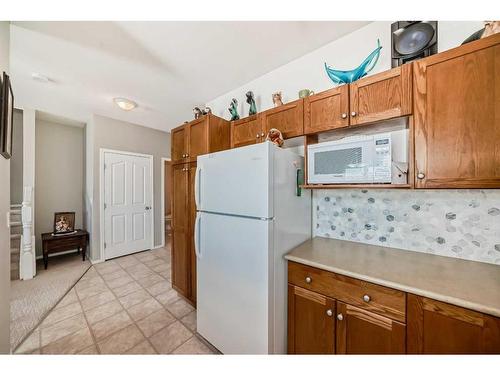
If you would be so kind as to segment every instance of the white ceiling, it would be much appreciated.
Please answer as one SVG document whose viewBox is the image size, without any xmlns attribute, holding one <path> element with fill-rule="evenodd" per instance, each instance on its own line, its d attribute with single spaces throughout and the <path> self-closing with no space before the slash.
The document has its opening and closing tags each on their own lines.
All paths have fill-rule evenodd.
<svg viewBox="0 0 500 375">
<path fill-rule="evenodd" d="M 212 99 L 363 26 L 369 22 L 258 22 L 14 22 L 11 26 L 11 71 L 16 107 L 28 107 L 85 122 L 94 113 L 166 131 L 192 118 L 192 107 L 202 105 Z M 112 97 L 125 97 L 138 102 L 139 108 L 125 113 L 113 104 Z M 30 77 L 34 72 L 46 75 L 53 82 L 41 84 Z"/>
</svg>

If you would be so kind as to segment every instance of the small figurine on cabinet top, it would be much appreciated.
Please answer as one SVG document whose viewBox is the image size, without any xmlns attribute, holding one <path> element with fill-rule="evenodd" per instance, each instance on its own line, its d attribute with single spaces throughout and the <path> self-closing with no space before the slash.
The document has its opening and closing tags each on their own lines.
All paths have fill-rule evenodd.
<svg viewBox="0 0 500 375">
<path fill-rule="evenodd" d="M 282 93 L 281 91 L 279 92 L 273 93 L 272 96 L 273 103 L 275 107 L 281 106 L 283 105 L 282 98 Z"/>
<path fill-rule="evenodd" d="M 248 91 L 246 94 L 246 102 L 250 105 L 249 112 L 249 116 L 255 115 L 257 112 L 254 96 L 253 92 L 252 91 Z"/>
<path fill-rule="evenodd" d="M 266 139 L 272 142 L 278 146 L 278 147 L 282 147 L 284 143 L 284 139 L 282 135 L 281 131 L 275 128 L 271 128 L 268 133 Z"/>
<path fill-rule="evenodd" d="M 485 27 L 477 31 L 467 38 L 462 44 L 462 45 L 473 41 L 481 39 L 486 37 L 500 32 L 500 21 L 484 21 L 484 23 Z"/>
<path fill-rule="evenodd" d="M 228 109 L 231 115 L 231 119 L 230 120 L 232 121 L 240 119 L 240 117 L 238 113 L 237 108 L 238 101 L 234 98 L 233 98 Z"/>
<path fill-rule="evenodd" d="M 196 119 L 198 119 L 203 115 L 211 114 L 212 113 L 211 108 L 207 107 L 203 108 L 205 109 L 200 109 L 199 107 L 195 107 L 193 110 L 195 120 Z"/>
<path fill-rule="evenodd" d="M 203 114 L 202 110 L 198 107 L 195 107 L 193 110 L 194 118 L 196 119 L 200 118 Z"/>
</svg>

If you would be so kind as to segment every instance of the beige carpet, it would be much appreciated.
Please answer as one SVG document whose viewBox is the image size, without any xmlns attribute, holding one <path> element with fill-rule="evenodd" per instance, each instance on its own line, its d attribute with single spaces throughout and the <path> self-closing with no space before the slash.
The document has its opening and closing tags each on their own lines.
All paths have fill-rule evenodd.
<svg viewBox="0 0 500 375">
<path fill-rule="evenodd" d="M 37 275 L 34 279 L 25 281 L 16 280 L 11 282 L 11 321 L 10 325 L 11 339 L 11 346 L 12 352 L 17 347 L 30 332 L 34 330 L 41 321 L 75 284 L 91 266 L 88 260 L 83 262 L 80 256 L 75 253 L 49 258 L 49 265 L 47 270 L 43 270 L 43 262 L 37 261 Z"/>
</svg>

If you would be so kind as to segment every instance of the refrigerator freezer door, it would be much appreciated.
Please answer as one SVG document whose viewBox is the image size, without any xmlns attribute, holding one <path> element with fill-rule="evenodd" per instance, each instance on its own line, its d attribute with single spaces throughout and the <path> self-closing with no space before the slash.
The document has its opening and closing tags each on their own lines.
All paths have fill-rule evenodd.
<svg viewBox="0 0 500 375">
<path fill-rule="evenodd" d="M 269 245 L 272 240 L 272 221 L 199 212 L 198 234 L 197 277 L 197 331 L 221 352 L 227 354 L 267 354 L 269 350 L 269 318 L 268 314 L 269 282 Z"/>
<path fill-rule="evenodd" d="M 273 182 L 273 167 L 272 158 L 274 146 L 267 142 L 259 144 L 215 153 L 198 157 L 197 162 L 197 170 L 195 187 L 197 210 L 202 211 L 261 218 L 268 218 L 273 217 L 272 190 Z"/>
</svg>

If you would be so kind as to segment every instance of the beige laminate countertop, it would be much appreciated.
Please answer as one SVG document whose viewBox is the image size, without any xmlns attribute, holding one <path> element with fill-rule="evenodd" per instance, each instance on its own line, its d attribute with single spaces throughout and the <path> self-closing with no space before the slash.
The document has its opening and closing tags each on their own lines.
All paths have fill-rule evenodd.
<svg viewBox="0 0 500 375">
<path fill-rule="evenodd" d="M 500 266 L 496 265 L 458 259 L 347 241 L 317 237 L 302 243 L 284 257 L 288 260 L 385 286 L 500 317 Z"/>
</svg>

